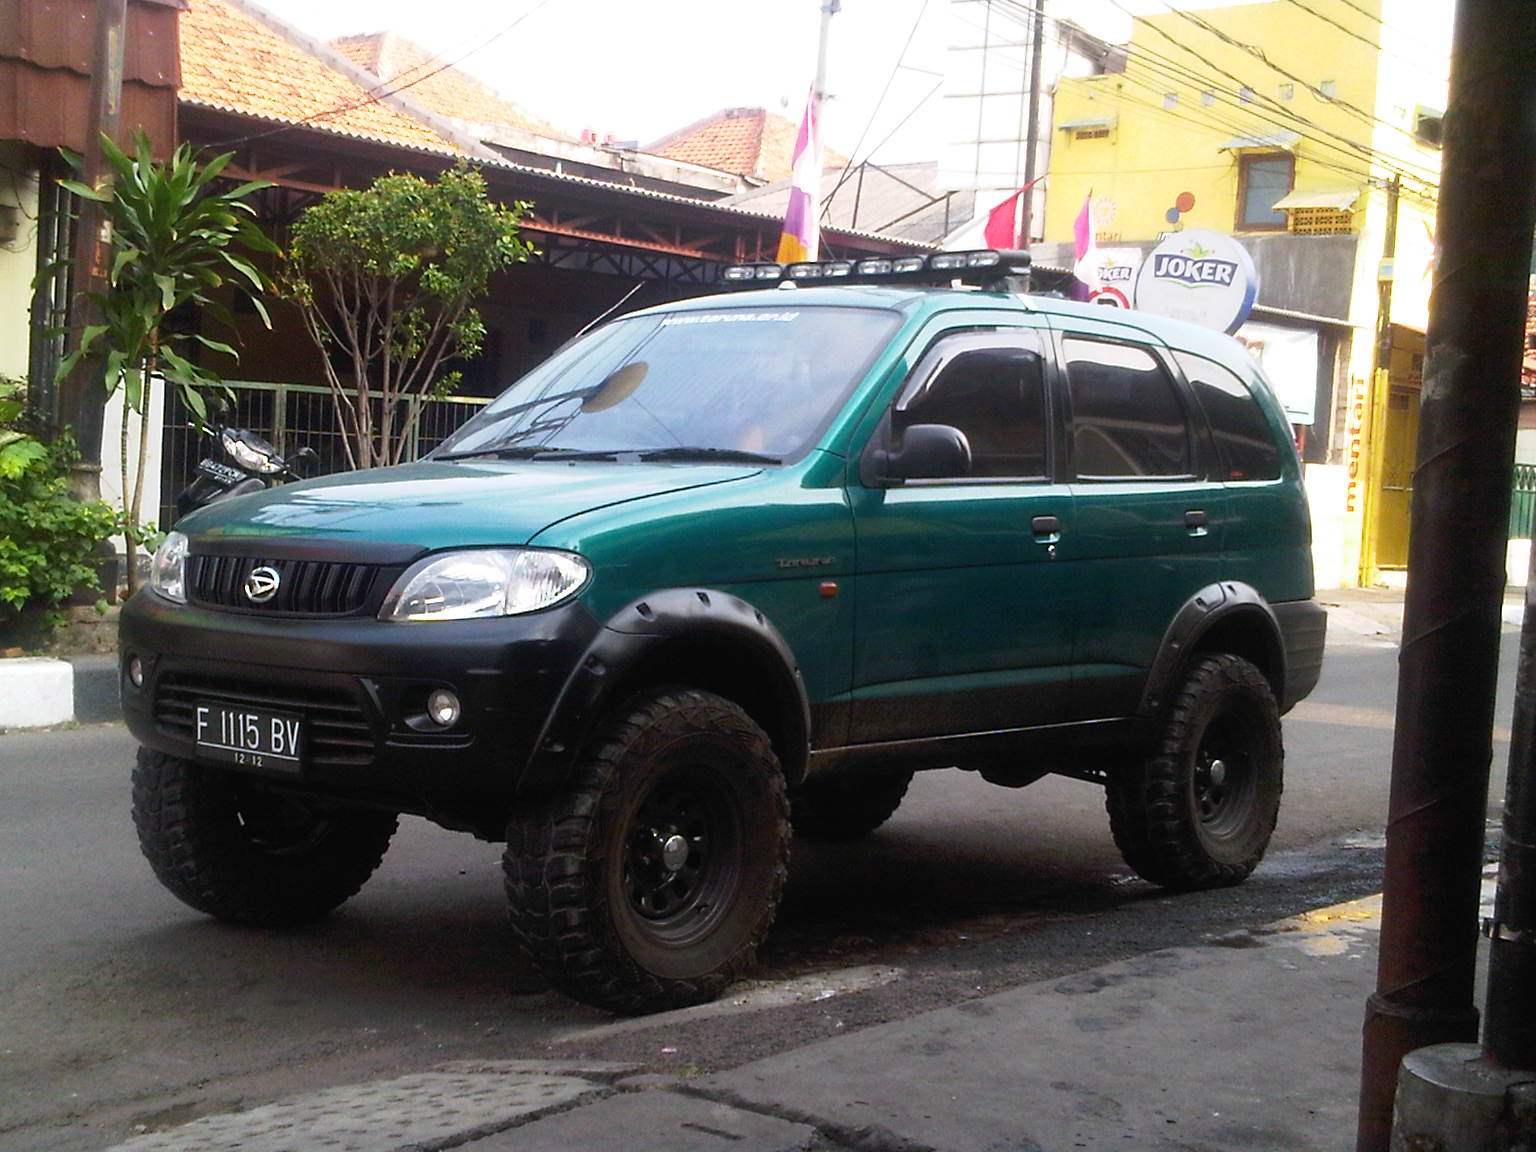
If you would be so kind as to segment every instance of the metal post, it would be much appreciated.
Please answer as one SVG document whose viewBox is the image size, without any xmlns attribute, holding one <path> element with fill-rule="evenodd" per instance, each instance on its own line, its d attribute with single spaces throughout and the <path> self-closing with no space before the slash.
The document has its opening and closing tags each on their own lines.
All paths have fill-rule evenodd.
<svg viewBox="0 0 1536 1152">
<path fill-rule="evenodd" d="M 1405 1053 L 1431 1044 L 1476 1041 L 1478 1015 L 1473 1001 L 1479 895 L 1507 528 L 1532 232 L 1536 219 L 1536 71 L 1529 67 L 1529 45 L 1536 40 L 1536 7 L 1527 0 L 1462 0 L 1457 7 L 1437 230 L 1439 246 L 1428 330 L 1397 708 L 1378 985 L 1365 1014 L 1358 1152 L 1387 1152 L 1398 1067 Z"/>
<path fill-rule="evenodd" d="M 127 0 L 98 0 L 91 86 L 91 110 L 83 152 L 83 183 L 100 188 L 108 175 L 100 143 L 102 134 L 116 140 L 119 132 Z M 101 378 L 101 360 L 92 356 L 81 359 L 58 390 L 58 420 L 73 427 L 80 458 L 71 470 L 71 488 L 78 499 L 99 499 L 102 424 L 106 397 Z M 84 327 L 99 322 L 99 310 L 86 294 L 104 291 L 107 285 L 110 233 L 103 231 L 110 227 L 100 204 L 80 199 L 74 239 L 73 274 L 69 345 L 76 348 Z"/>
<path fill-rule="evenodd" d="M 1020 232 L 1020 247 L 1027 249 L 1031 243 L 1033 227 L 1033 185 L 1036 175 L 1037 153 L 1037 140 L 1039 124 L 1040 87 L 1043 41 L 1044 0 L 1035 0 L 1031 23 L 1031 54 L 1024 180 L 1023 187 L 1029 189 L 1022 198 L 1022 220 Z"/>
<path fill-rule="evenodd" d="M 1525 617 L 1522 630 L 1504 816 L 1499 878 L 1493 919 L 1489 926 L 1490 952 L 1483 1047 L 1490 1058 L 1503 1067 L 1536 1071 L 1536 612 L 1531 611 L 1536 591 L 1536 567 L 1534 563 L 1528 573 Z"/>
</svg>

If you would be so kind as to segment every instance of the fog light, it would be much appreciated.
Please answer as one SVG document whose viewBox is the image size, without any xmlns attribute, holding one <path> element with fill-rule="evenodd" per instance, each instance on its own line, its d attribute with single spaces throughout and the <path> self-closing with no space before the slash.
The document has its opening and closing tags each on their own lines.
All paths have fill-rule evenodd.
<svg viewBox="0 0 1536 1152">
<path fill-rule="evenodd" d="M 137 689 L 142 689 L 145 682 L 145 670 L 142 660 L 137 656 L 133 656 L 128 660 L 127 675 L 132 686 Z"/>
<path fill-rule="evenodd" d="M 445 689 L 437 689 L 430 693 L 427 702 L 427 713 L 432 722 L 445 729 L 454 726 L 460 717 L 461 707 L 460 701 L 454 693 Z"/>
</svg>

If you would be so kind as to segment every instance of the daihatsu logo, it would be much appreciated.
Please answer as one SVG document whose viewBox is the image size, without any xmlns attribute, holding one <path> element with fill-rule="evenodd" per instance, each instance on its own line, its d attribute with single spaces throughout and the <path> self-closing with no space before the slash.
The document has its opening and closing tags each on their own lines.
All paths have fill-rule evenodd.
<svg viewBox="0 0 1536 1152">
<path fill-rule="evenodd" d="M 281 581 L 281 574 L 272 567 L 263 565 L 254 569 L 248 574 L 243 587 L 244 594 L 251 603 L 262 604 L 273 599 L 279 589 Z"/>
</svg>

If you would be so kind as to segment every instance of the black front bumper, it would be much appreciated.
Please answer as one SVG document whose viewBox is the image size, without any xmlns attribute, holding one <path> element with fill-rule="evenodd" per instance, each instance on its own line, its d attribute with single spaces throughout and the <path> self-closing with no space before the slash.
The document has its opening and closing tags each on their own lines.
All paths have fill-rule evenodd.
<svg viewBox="0 0 1536 1152">
<path fill-rule="evenodd" d="M 499 833 L 524 768 L 565 683 L 601 627 L 579 601 L 525 616 L 459 622 L 386 623 L 371 617 L 281 618 L 171 604 L 145 589 L 123 607 L 119 640 L 121 688 L 125 721 L 140 743 L 175 756 L 197 758 L 191 712 L 197 701 L 214 701 L 301 715 L 308 733 L 299 772 L 271 774 L 289 787 L 423 814 L 450 826 Z M 461 718 L 450 730 L 434 731 L 419 721 L 426 695 L 436 688 L 450 688 L 463 703 Z M 134 687 L 126 670 L 135 657 L 143 663 L 144 686 Z"/>
</svg>

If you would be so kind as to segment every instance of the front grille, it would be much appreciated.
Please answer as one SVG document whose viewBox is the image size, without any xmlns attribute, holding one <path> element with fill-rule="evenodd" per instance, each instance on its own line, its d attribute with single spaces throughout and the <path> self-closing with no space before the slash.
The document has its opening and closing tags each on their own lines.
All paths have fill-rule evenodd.
<svg viewBox="0 0 1536 1152">
<path fill-rule="evenodd" d="M 340 689 L 254 684 L 225 678 L 168 673 L 160 678 L 155 697 L 155 723 L 163 731 L 190 741 L 195 739 L 195 708 L 198 701 L 216 700 L 225 703 L 301 714 L 306 722 L 305 760 L 309 763 L 336 766 L 366 766 L 373 761 L 374 741 L 363 709 L 351 695 Z"/>
<path fill-rule="evenodd" d="M 195 604 L 292 615 L 351 615 L 369 608 L 382 568 L 378 565 L 328 561 L 285 559 L 272 560 L 250 557 L 193 554 L 187 559 L 188 596 Z M 267 603 L 253 603 L 244 592 L 246 579 L 257 567 L 269 567 L 279 574 L 277 593 Z"/>
</svg>

